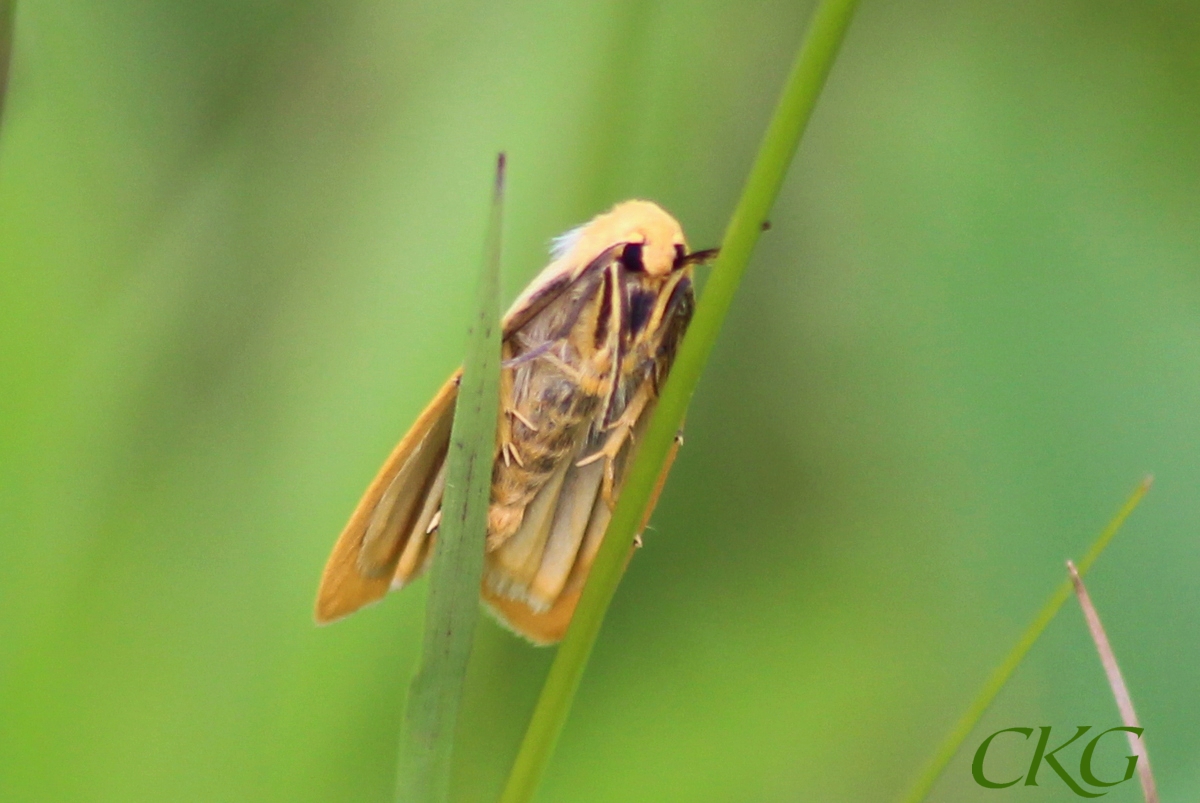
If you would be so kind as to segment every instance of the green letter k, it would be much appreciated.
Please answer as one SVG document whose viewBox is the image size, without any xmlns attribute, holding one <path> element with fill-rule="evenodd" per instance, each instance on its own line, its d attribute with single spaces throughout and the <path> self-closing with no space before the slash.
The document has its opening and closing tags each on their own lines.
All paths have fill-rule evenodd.
<svg viewBox="0 0 1200 803">
<path fill-rule="evenodd" d="M 1066 747 L 1078 739 L 1089 730 L 1090 726 L 1078 726 L 1075 735 L 1057 747 L 1047 752 L 1046 749 L 1052 726 L 1040 726 L 1041 735 L 1024 785 L 1031 786 L 1037 786 L 1036 775 L 1043 758 L 1071 789 L 1076 795 L 1087 798 L 1096 798 L 1105 793 L 1092 793 L 1082 788 L 1065 770 L 1056 758 L 1054 754 Z"/>
</svg>

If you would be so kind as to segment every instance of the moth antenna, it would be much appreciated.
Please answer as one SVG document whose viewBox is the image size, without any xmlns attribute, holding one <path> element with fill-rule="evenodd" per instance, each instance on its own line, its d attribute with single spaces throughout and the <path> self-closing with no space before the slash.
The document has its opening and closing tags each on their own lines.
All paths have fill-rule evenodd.
<svg viewBox="0 0 1200 803">
<path fill-rule="evenodd" d="M 678 268 L 691 264 L 698 264 L 706 262 L 719 256 L 720 248 L 711 248 L 698 251 L 695 251 L 685 255 L 677 261 L 675 267 Z"/>
</svg>

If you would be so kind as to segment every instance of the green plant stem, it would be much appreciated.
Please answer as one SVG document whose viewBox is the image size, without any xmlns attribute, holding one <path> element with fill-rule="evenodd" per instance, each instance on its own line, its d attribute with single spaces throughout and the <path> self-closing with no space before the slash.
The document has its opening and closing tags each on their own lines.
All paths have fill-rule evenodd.
<svg viewBox="0 0 1200 803">
<path fill-rule="evenodd" d="M 431 569 L 420 665 L 411 685 L 404 716 L 397 779 L 398 803 L 441 803 L 448 799 L 454 731 L 463 690 L 478 611 L 498 405 L 500 365 L 499 276 L 504 175 L 504 154 L 499 156 L 484 256 L 447 455 L 447 477 L 437 544 Z"/>
<path fill-rule="evenodd" d="M 1071 595 L 1074 588 L 1069 578 L 1062 582 L 1039 612 L 1013 648 L 988 679 L 973 702 L 945 738 L 907 794 L 902 799 L 902 803 L 922 803 L 941 774 L 1058 611 Z M 1147 477 L 1135 490 L 1078 563 L 1077 570 L 1081 578 L 1087 572 L 1149 490 L 1152 478 Z"/>
<path fill-rule="evenodd" d="M 856 6 L 856 0 L 823 0 L 814 14 L 758 153 L 739 202 L 728 225 L 720 253 L 649 426 L 638 447 L 604 541 L 598 553 L 568 632 L 556 655 L 503 794 L 501 803 L 527 803 L 535 792 L 557 742 L 605 614 L 623 572 L 626 556 L 695 388 L 769 212 L 773 204 Z"/>
</svg>

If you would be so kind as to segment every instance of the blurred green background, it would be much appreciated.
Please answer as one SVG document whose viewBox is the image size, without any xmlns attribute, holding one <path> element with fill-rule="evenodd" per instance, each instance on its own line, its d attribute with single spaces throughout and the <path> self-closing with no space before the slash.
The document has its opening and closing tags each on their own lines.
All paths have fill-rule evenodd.
<svg viewBox="0 0 1200 803">
<path fill-rule="evenodd" d="M 521 2 L 27 1 L 21 3 L 0 151 L 0 793 L 3 801 L 390 801 L 402 701 L 418 650 L 424 584 L 327 629 L 312 626 L 311 603 L 327 551 L 377 466 L 460 357 L 495 151 L 510 153 L 505 301 L 543 266 L 548 238 L 632 195 L 656 199 L 680 218 L 696 248 L 717 244 L 812 5 L 783 2 Z M 1089 578 L 1142 717 L 1164 800 L 1197 799 L 1200 788 L 1200 120 L 1200 9 L 1195 2 L 864 0 L 691 409 L 686 444 L 653 523 L 616 599 L 539 801 L 888 801 L 900 794 L 1056 584 L 1147 471 L 1157 485 Z M 982 791 L 969 778 L 970 753 L 984 736 L 1003 727 L 1120 723 L 1077 607 L 1069 602 L 933 792 L 932 801 L 1076 800 L 1045 768 L 1040 787 Z M 553 651 L 528 647 L 487 620 L 480 628 L 456 755 L 455 799 L 491 801 L 504 778 Z M 1016 742 L 993 755 L 998 776 L 1029 759 Z M 1135 780 L 1105 799 L 1140 800 Z"/>
</svg>

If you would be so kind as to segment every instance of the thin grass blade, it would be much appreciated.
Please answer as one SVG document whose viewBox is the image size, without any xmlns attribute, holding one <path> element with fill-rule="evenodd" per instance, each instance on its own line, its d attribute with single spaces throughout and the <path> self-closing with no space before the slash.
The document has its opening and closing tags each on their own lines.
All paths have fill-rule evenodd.
<svg viewBox="0 0 1200 803">
<path fill-rule="evenodd" d="M 1091 635 L 1095 644 L 1124 725 L 1133 728 L 1141 728 L 1126 684 L 1106 633 L 1082 578 L 1073 562 L 1068 561 L 1067 565 L 1071 581 Z M 1158 803 L 1159 799 L 1145 743 L 1138 735 L 1127 733 L 1131 752 L 1138 757 L 1137 771 L 1146 803 Z"/>
<path fill-rule="evenodd" d="M 945 738 L 907 794 L 901 799 L 902 803 L 922 803 L 941 774 L 1045 629 L 1072 593 L 1071 580 L 1064 580 L 1039 612 L 1013 648 L 986 682 L 976 698 Z M 1153 477 L 1145 477 L 1079 562 L 1079 574 L 1084 574 L 1093 564 L 1149 490 Z"/>
<path fill-rule="evenodd" d="M 453 740 L 478 612 L 498 406 L 500 362 L 499 275 L 505 159 L 499 155 L 485 250 L 451 435 L 441 523 L 431 570 L 421 660 L 410 689 L 403 722 L 397 781 L 397 801 L 404 803 L 441 803 L 448 799 Z"/>
<path fill-rule="evenodd" d="M 655 489 L 694 390 L 800 140 L 851 19 L 858 0 L 823 0 L 812 18 L 724 238 L 721 251 L 678 354 L 652 420 L 639 445 L 603 543 L 597 555 L 571 625 L 557 653 L 501 799 L 502 803 L 527 803 L 532 797 L 554 750 L 606 612 L 622 574 L 627 553 Z"/>
</svg>

